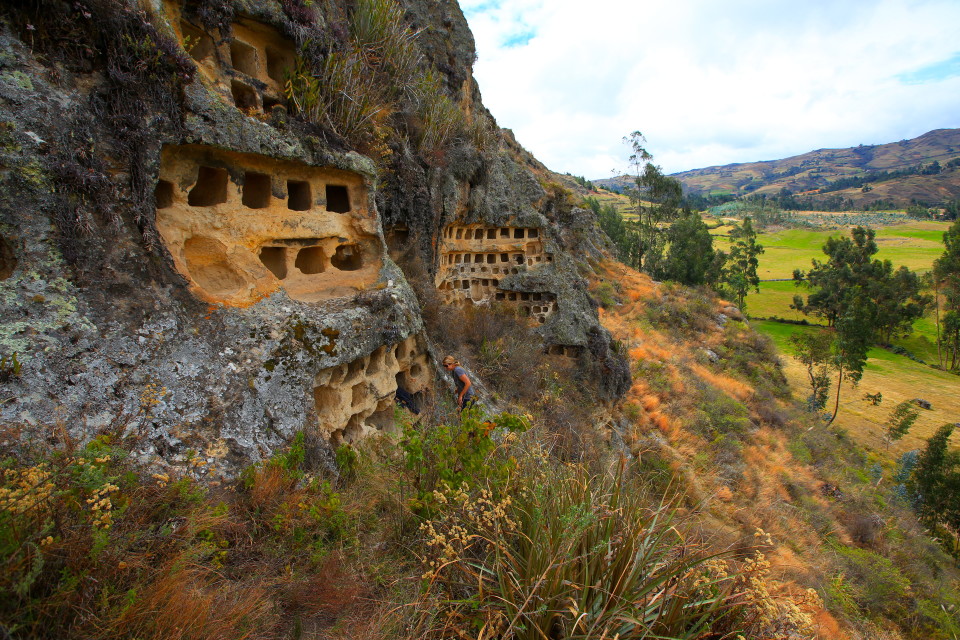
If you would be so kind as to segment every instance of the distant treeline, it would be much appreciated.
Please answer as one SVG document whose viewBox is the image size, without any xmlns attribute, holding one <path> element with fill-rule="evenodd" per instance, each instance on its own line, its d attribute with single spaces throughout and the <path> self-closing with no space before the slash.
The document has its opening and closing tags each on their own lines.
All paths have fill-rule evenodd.
<svg viewBox="0 0 960 640">
<path fill-rule="evenodd" d="M 947 170 L 951 170 L 960 167 L 960 158 L 954 158 L 943 166 L 936 160 L 926 165 L 921 164 L 893 171 L 873 171 L 863 175 L 843 178 L 831 181 L 819 189 L 821 193 L 836 191 L 851 188 L 862 188 L 871 183 L 880 182 L 915 175 L 937 175 Z"/>
<path fill-rule="evenodd" d="M 883 198 L 867 204 L 857 203 L 850 198 L 846 198 L 839 194 L 835 194 L 823 197 L 806 196 L 797 196 L 784 187 L 777 194 L 753 194 L 745 196 L 736 196 L 732 194 L 722 194 L 706 196 L 695 194 L 685 194 L 682 205 L 694 210 L 704 211 L 731 202 L 738 201 L 766 206 L 787 211 L 879 211 L 904 208 L 891 199 Z M 909 215 L 920 218 L 933 216 L 931 209 L 943 208 L 946 219 L 957 219 L 960 215 L 960 199 L 954 199 L 937 207 L 937 204 L 914 200 L 905 210 Z"/>
</svg>

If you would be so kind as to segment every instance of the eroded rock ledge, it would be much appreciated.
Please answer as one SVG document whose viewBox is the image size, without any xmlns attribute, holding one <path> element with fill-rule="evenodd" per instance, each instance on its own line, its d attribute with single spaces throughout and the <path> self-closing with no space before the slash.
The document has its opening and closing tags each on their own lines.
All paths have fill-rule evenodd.
<svg viewBox="0 0 960 640">
<path fill-rule="evenodd" d="M 155 45 L 153 63 L 168 76 L 116 63 L 116 48 L 78 62 L 20 40 L 24 34 L 5 26 L 0 43 L 0 355 L 17 354 L 23 370 L 3 384 L 0 421 L 27 436 L 44 437 L 54 429 L 81 441 L 106 427 L 137 437 L 141 459 L 210 478 L 232 474 L 307 429 L 330 449 L 391 426 L 394 397 L 400 388 L 416 400 L 428 398 L 439 381 L 417 300 L 395 258 L 415 256 L 446 303 L 513 306 L 537 329 L 547 354 L 566 360 L 587 358 L 610 398 L 622 393 L 628 382 L 578 273 L 581 246 L 593 246 L 594 224 L 573 211 L 558 211 L 516 145 L 508 135 L 482 151 L 461 140 L 444 150 L 445 162 L 428 161 L 409 148 L 392 149 L 391 166 L 377 168 L 370 159 L 329 140 L 286 114 L 282 81 L 295 63 L 300 29 L 276 2 L 237 5 L 227 31 L 210 30 L 176 2 L 146 2 L 124 14 L 111 14 L 110 3 L 96 3 L 97 15 Z M 423 49 L 447 78 L 447 88 L 470 119 L 485 112 L 471 74 L 472 41 L 456 2 L 427 3 L 406 2 L 409 19 L 425 31 Z M 345 2 L 332 2 L 319 11 L 348 16 Z M 334 23 L 323 23 L 329 38 L 343 37 Z"/>
</svg>

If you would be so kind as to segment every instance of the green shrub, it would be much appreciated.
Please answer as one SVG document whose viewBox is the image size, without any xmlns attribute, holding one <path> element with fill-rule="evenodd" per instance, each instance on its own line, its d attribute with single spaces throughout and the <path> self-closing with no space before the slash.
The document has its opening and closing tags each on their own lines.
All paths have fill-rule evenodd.
<svg viewBox="0 0 960 640">
<path fill-rule="evenodd" d="M 505 413 L 485 421 L 481 408 L 475 406 L 462 411 L 460 424 L 425 426 L 405 425 L 400 445 L 405 455 L 405 465 L 411 476 L 414 493 L 409 505 L 416 511 L 427 514 L 434 508 L 436 499 L 434 492 L 440 487 L 459 488 L 464 485 L 473 487 L 484 481 L 499 483 L 505 481 L 516 462 L 511 460 L 496 460 L 491 455 L 497 445 L 492 436 L 496 430 L 505 433 L 522 433 L 530 427 L 526 418 Z"/>
<path fill-rule="evenodd" d="M 830 546 L 837 556 L 838 562 L 847 578 L 851 594 L 859 606 L 873 614 L 884 614 L 894 619 L 903 614 L 905 601 L 910 589 L 910 580 L 900 572 L 890 559 L 870 550 L 851 547 L 833 541 Z"/>
</svg>

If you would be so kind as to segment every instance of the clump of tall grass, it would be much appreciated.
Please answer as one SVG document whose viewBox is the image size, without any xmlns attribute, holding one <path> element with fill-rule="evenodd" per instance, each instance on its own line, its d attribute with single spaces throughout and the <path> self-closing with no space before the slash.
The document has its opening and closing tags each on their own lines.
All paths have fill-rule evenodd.
<svg viewBox="0 0 960 640">
<path fill-rule="evenodd" d="M 403 9 L 393 0 L 358 0 L 350 16 L 349 42 L 319 58 L 304 56 L 299 58 L 285 85 L 285 93 L 293 110 L 307 120 L 328 128 L 362 150 L 382 160 L 391 153 L 385 141 L 399 138 L 390 118 L 399 111 L 406 115 L 407 132 L 423 152 L 435 152 L 459 137 L 487 143 L 490 137 L 483 127 L 470 127 L 463 112 L 447 92 L 442 78 L 435 68 L 425 60 L 417 42 L 418 33 L 405 24 Z"/>
<path fill-rule="evenodd" d="M 675 509 L 666 503 L 649 504 L 623 474 L 591 475 L 583 466 L 554 464 L 544 453 L 535 453 L 522 460 L 513 486 L 490 486 L 472 492 L 465 486 L 437 491 L 436 502 L 448 507 L 424 525 L 429 553 L 423 578 L 425 586 L 418 632 L 425 637 L 475 637 L 508 639 L 650 637 L 696 638 L 720 624 L 731 605 L 733 580 L 706 578 L 701 566 L 709 557 L 683 539 L 674 521 Z"/>
</svg>

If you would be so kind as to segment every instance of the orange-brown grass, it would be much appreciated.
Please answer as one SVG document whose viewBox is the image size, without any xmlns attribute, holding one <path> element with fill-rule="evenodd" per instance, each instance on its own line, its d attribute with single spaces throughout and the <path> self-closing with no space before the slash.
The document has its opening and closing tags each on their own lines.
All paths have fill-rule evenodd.
<svg viewBox="0 0 960 640">
<path fill-rule="evenodd" d="M 177 568 L 187 560 L 183 558 L 170 563 L 159 572 L 159 577 L 139 593 L 133 604 L 105 632 L 111 637 L 124 637 L 163 640 L 242 640 L 261 636 L 262 630 L 276 624 L 276 616 L 266 586 L 246 583 L 242 585 L 218 578 L 212 571 L 195 568 Z"/>
<path fill-rule="evenodd" d="M 689 368 L 702 379 L 708 382 L 716 388 L 741 401 L 747 400 L 754 392 L 753 387 L 729 376 L 713 372 L 701 365 L 696 363 L 690 363 Z"/>
<path fill-rule="evenodd" d="M 666 336 L 649 324 L 645 306 L 659 303 L 660 296 L 657 286 L 647 277 L 616 263 L 605 263 L 598 271 L 602 277 L 618 282 L 625 302 L 606 311 L 600 320 L 615 338 L 626 343 L 634 371 L 648 370 L 638 364 L 645 361 L 658 363 L 670 386 L 652 391 L 648 382 L 636 374 L 626 399 L 632 406 L 642 408 L 642 415 L 632 410 L 638 435 L 651 428 L 663 434 L 669 442 L 668 449 L 659 451 L 681 482 L 689 497 L 706 500 L 718 506 L 718 520 L 710 531 L 728 539 L 753 540 L 753 528 L 760 527 L 774 536 L 776 552 L 769 555 L 774 571 L 783 579 L 785 591 L 803 591 L 791 586 L 795 579 L 803 587 L 823 580 L 822 572 L 806 557 L 779 543 L 790 540 L 800 549 L 817 549 L 820 544 L 820 536 L 793 510 L 783 510 L 795 501 L 787 484 L 804 493 L 824 512 L 829 513 L 833 508 L 817 490 L 822 483 L 813 469 L 795 461 L 787 446 L 789 435 L 764 423 L 761 417 L 764 413 L 751 409 L 750 417 L 760 428 L 744 436 L 740 454 L 744 468 L 739 482 L 732 486 L 719 475 L 713 476 L 711 464 L 690 464 L 712 448 L 701 436 L 683 427 L 698 408 L 686 395 L 685 390 L 709 386 L 741 403 L 757 403 L 755 385 L 728 369 L 722 371 L 699 362 L 704 345 L 715 346 L 729 343 L 730 338 L 720 326 L 708 328 L 688 342 Z M 844 637 L 836 620 L 824 610 L 811 605 L 808 609 L 823 629 L 820 638 Z M 712 307 L 719 313 L 731 304 L 727 301 L 715 300 Z"/>
</svg>

